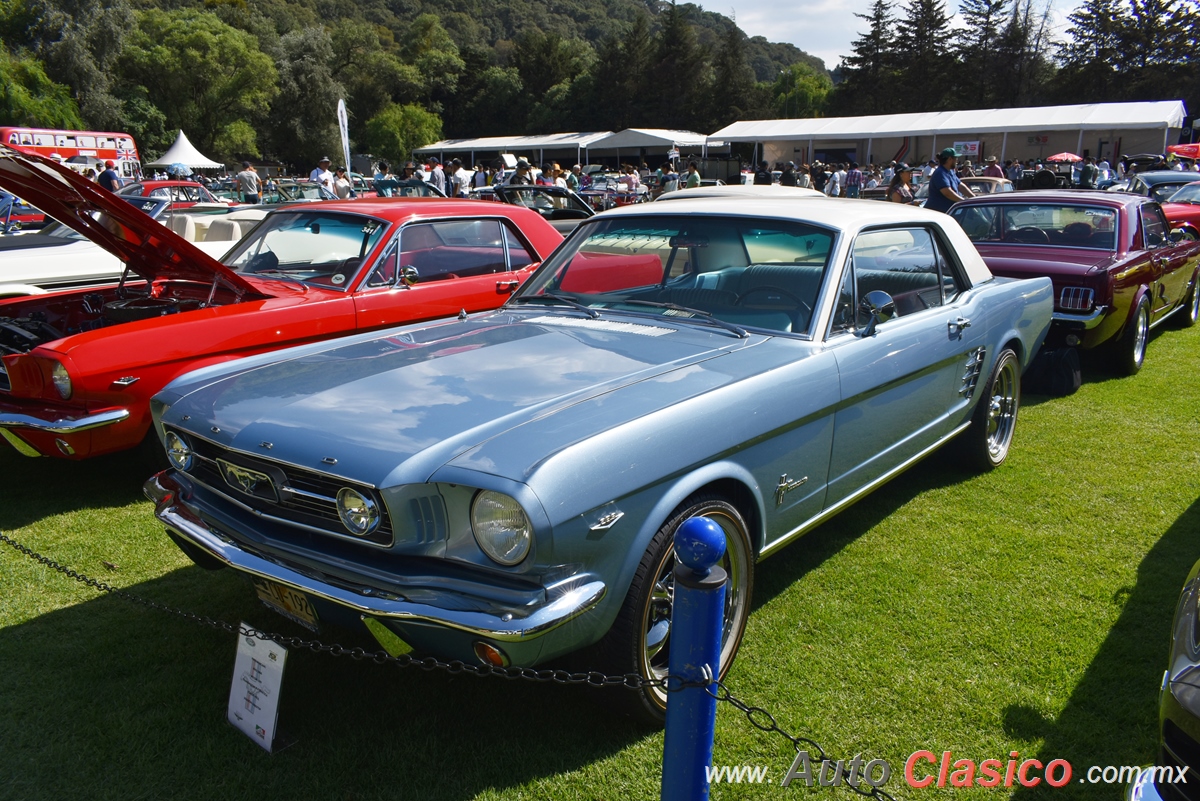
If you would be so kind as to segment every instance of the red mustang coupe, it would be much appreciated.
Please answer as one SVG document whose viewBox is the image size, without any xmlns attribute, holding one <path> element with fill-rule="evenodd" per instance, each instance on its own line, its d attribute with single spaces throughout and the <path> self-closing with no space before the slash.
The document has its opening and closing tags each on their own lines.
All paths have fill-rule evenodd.
<svg viewBox="0 0 1200 801">
<path fill-rule="evenodd" d="M 1163 212 L 1172 226 L 1188 230 L 1191 234 L 1200 238 L 1200 181 L 1182 185 L 1169 199 L 1162 203 Z"/>
<path fill-rule="evenodd" d="M 1200 294 L 1197 290 L 1200 244 L 1179 231 L 1173 231 L 1158 203 L 1143 195 L 1103 192 L 1072 192 L 1049 190 L 992 194 L 955 203 L 950 213 L 961 224 L 994 275 L 1021 278 L 1048 276 L 1054 283 L 1055 299 L 1052 326 L 1044 347 L 1110 348 L 1115 368 L 1131 375 L 1142 367 L 1149 330 L 1172 317 L 1185 326 L 1194 325 L 1200 312 Z"/>
<path fill-rule="evenodd" d="M 51 162 L 0 147 L 0 187 L 20 195 L 122 259 L 127 267 L 120 285 L 0 301 L 0 434 L 21 453 L 78 459 L 137 446 L 148 438 L 151 396 L 183 372 L 276 348 L 499 306 L 563 238 L 548 222 L 529 209 L 493 203 L 438 199 L 369 199 L 308 205 L 274 210 L 219 262 L 120 199 Z"/>
</svg>

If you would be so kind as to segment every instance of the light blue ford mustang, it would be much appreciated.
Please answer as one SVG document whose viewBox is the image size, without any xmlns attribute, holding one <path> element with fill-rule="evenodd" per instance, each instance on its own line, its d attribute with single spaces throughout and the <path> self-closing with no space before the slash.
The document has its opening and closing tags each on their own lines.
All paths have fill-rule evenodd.
<svg viewBox="0 0 1200 801">
<path fill-rule="evenodd" d="M 1021 374 L 1047 334 L 1052 308 L 1050 281 L 995 279 L 952 218 L 908 207 L 814 198 L 748 197 L 735 203 L 712 198 L 630 206 L 587 220 L 499 311 L 315 344 L 201 369 L 176 380 L 154 399 L 155 420 L 173 467 L 145 485 L 169 534 L 199 565 L 232 567 L 250 576 L 264 602 L 305 626 L 366 625 L 384 646 L 497 665 L 534 665 L 591 646 L 587 667 L 661 677 L 668 657 L 673 530 L 686 518 L 704 513 L 727 531 L 729 589 L 721 669 L 727 669 L 738 648 L 749 610 L 755 563 L 954 438 L 970 466 L 987 470 L 1005 461 L 1016 424 Z M 421 269 L 381 258 L 381 291 L 402 292 Z M 664 713 L 665 695 L 650 688 L 628 694 L 636 713 L 652 719 Z"/>
</svg>

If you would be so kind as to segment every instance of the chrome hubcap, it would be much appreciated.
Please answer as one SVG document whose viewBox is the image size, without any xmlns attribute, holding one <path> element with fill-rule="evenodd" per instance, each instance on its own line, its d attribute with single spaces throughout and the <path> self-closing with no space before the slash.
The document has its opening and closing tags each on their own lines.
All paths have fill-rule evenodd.
<svg viewBox="0 0 1200 801">
<path fill-rule="evenodd" d="M 1140 365 L 1144 359 L 1145 349 L 1148 333 L 1148 313 L 1143 305 L 1139 310 L 1136 322 L 1135 338 L 1133 346 L 1133 358 L 1135 364 Z"/>
<path fill-rule="evenodd" d="M 1000 368 L 992 387 L 988 410 L 988 426 L 987 445 L 989 453 L 995 461 L 1004 456 L 1010 444 L 1015 426 L 1018 402 L 1017 393 L 1018 382 L 1015 360 L 1010 359 Z"/>
</svg>

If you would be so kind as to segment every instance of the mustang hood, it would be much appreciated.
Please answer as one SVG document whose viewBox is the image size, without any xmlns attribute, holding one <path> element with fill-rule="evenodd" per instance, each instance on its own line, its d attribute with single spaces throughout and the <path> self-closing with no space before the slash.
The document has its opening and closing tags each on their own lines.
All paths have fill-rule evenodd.
<svg viewBox="0 0 1200 801">
<path fill-rule="evenodd" d="M 260 289 L 128 203 L 65 168 L 39 156 L 22 153 L 0 144 L 0 187 L 21 197 L 63 224 L 77 231 L 127 264 L 132 271 L 149 282 L 158 279 L 179 279 L 209 283 L 218 274 L 228 286 L 250 295 L 262 295 Z M 92 212 L 102 212 L 99 218 L 93 217 Z"/>
<path fill-rule="evenodd" d="M 737 340 L 722 332 L 554 315 L 531 317 L 501 313 L 390 336 L 360 337 L 350 343 L 267 364 L 203 384 L 174 403 L 162 420 L 241 451 L 378 485 L 395 472 L 406 482 L 424 481 L 443 464 L 480 443 L 532 420 L 544 419 L 578 403 L 754 343 L 757 339 Z M 670 404 L 672 392 L 690 392 L 666 381 L 654 402 Z M 645 410 L 631 408 L 627 414 L 636 416 Z"/>
</svg>

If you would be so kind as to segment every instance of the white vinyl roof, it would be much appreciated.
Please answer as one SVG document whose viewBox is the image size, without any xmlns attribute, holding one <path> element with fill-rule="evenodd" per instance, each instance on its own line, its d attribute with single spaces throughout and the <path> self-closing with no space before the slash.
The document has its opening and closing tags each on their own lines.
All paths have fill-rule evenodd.
<svg viewBox="0 0 1200 801">
<path fill-rule="evenodd" d="M 475 151 L 524 152 L 540 149 L 586 149 L 593 146 L 596 141 L 611 135 L 610 130 L 601 132 L 577 132 L 520 136 L 508 136 L 442 140 L 413 150 L 414 153 L 470 152 Z"/>
<path fill-rule="evenodd" d="M 187 167 L 195 169 L 206 168 L 211 169 L 220 168 L 224 166 L 221 162 L 214 161 L 201 154 L 189 141 L 181 129 L 174 144 L 159 158 L 147 164 L 148 167 L 168 167 L 175 164 L 182 164 Z"/>
<path fill-rule="evenodd" d="M 1158 129 L 1182 127 L 1186 114 L 1183 101 L 1155 101 L 933 112 L 827 118 L 738 121 L 710 135 L 709 140 L 744 142 L 822 139 L 856 139 L 969 133 L 1036 132 L 1054 131 Z"/>
<path fill-rule="evenodd" d="M 590 145 L 590 149 L 602 149 L 606 150 L 621 149 L 656 148 L 668 149 L 672 146 L 685 147 L 701 147 L 712 143 L 706 135 L 690 131 L 665 129 L 629 128 L 616 133 L 612 133 Z"/>
</svg>

